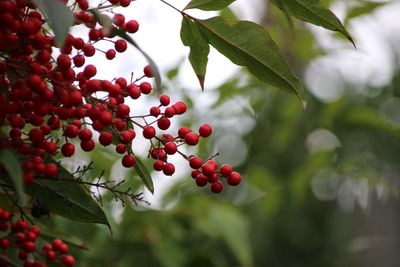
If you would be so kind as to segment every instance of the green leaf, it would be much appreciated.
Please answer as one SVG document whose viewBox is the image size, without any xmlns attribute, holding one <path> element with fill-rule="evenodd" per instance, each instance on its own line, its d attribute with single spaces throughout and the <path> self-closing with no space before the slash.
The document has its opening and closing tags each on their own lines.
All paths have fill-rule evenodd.
<svg viewBox="0 0 400 267">
<path fill-rule="evenodd" d="M 136 162 L 134 166 L 134 168 L 137 174 L 140 178 L 148 190 L 153 194 L 154 192 L 154 186 L 152 180 L 152 178 L 149 172 L 141 160 L 137 157 L 136 158 Z"/>
<path fill-rule="evenodd" d="M 17 267 L 21 267 L 23 266 L 15 262 L 3 255 L 0 255 L 0 262 L 4 262 L 10 265 L 10 266 Z"/>
<path fill-rule="evenodd" d="M 346 22 L 352 18 L 368 14 L 370 14 L 376 9 L 388 3 L 389 2 L 381 2 L 379 3 L 377 2 L 366 1 L 359 4 L 362 4 L 353 8 L 349 11 L 346 17 Z"/>
<path fill-rule="evenodd" d="M 210 51 L 209 45 L 202 35 L 200 29 L 198 25 L 188 18 L 184 16 L 182 20 L 181 32 L 180 33 L 181 39 L 184 45 L 190 47 L 189 60 L 199 80 L 202 90 L 204 90 L 204 83 L 209 51 Z"/>
<path fill-rule="evenodd" d="M 70 26 L 72 26 L 74 19 L 73 13 L 66 5 L 66 4 L 58 0 L 33 0 L 34 3 L 39 9 L 48 19 L 50 26 L 54 32 L 56 41 L 59 46 L 63 44 L 66 37 L 69 31 Z"/>
<path fill-rule="evenodd" d="M 325 8 L 320 4 L 318 0 L 271 0 L 272 3 L 276 5 L 281 9 L 287 11 L 289 14 L 307 22 L 320 26 L 333 31 L 337 31 L 343 34 L 354 46 L 354 42 L 352 38 L 340 21 L 330 10 Z"/>
<path fill-rule="evenodd" d="M 192 1 L 188 3 L 188 5 L 183 10 L 195 8 L 207 11 L 214 10 L 220 10 L 226 7 L 236 0 L 192 0 Z"/>
<path fill-rule="evenodd" d="M 299 98 L 304 109 L 307 103 L 304 98 L 302 86 L 297 78 L 280 52 L 276 44 L 274 43 L 266 29 L 255 23 L 247 21 L 241 21 L 231 20 L 220 17 L 214 17 L 206 20 L 195 20 L 201 28 L 203 34 L 211 45 L 237 65 L 245 66 L 251 73 L 261 80 L 280 89 L 296 94 Z"/>
<path fill-rule="evenodd" d="M 50 212 L 70 219 L 84 222 L 99 223 L 109 226 L 107 219 L 104 212 L 96 201 L 90 196 L 88 192 L 65 168 L 58 166 L 59 172 L 56 178 L 48 179 L 40 178 L 36 178 L 33 184 L 26 188 L 27 193 L 35 200 L 46 206 Z M 55 163 L 55 161 L 49 158 L 48 163 Z"/>
<path fill-rule="evenodd" d="M 40 237 L 45 240 L 49 242 L 52 242 L 53 240 L 58 238 L 68 245 L 79 249 L 85 250 L 89 250 L 89 248 L 87 244 L 86 244 L 80 239 L 74 235 L 71 234 L 60 230 L 58 228 L 54 228 L 44 224 L 37 221 L 35 221 L 35 224 L 41 228 L 42 230 Z"/>
<path fill-rule="evenodd" d="M 17 157 L 11 150 L 6 150 L 4 149 L 0 151 L 0 164 L 4 166 L 8 173 L 11 181 L 14 186 L 16 192 L 18 197 L 18 202 L 19 206 L 23 207 L 26 206 L 27 202 L 26 195 L 25 197 L 24 191 L 23 180 L 22 176 L 21 165 Z"/>
</svg>

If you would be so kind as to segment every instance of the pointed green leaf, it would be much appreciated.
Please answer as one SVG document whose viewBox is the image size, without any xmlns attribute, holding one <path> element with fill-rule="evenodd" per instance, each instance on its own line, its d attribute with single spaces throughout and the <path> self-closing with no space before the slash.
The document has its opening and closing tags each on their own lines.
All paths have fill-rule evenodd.
<svg viewBox="0 0 400 267">
<path fill-rule="evenodd" d="M 152 193 L 154 193 L 154 186 L 152 180 L 152 178 L 149 172 L 140 159 L 136 157 L 136 162 L 134 166 L 134 168 L 136 172 L 148 190 Z"/>
<path fill-rule="evenodd" d="M 24 193 L 23 179 L 22 176 L 21 165 L 18 159 L 14 153 L 10 150 L 6 150 L 4 149 L 0 151 L 0 164 L 4 166 L 4 167 L 7 171 L 9 175 L 9 177 L 14 187 L 18 197 L 18 204 L 22 207 L 26 206 L 27 202 L 26 197 Z"/>
<path fill-rule="evenodd" d="M 188 18 L 184 16 L 182 20 L 181 32 L 180 33 L 181 39 L 184 45 L 190 47 L 189 60 L 199 80 L 202 89 L 204 90 L 204 82 L 209 51 L 210 51 L 209 45 L 206 41 L 201 34 L 200 30 L 198 25 Z"/>
<path fill-rule="evenodd" d="M 56 41 L 58 45 L 62 45 L 69 31 L 70 26 L 72 26 L 74 19 L 73 13 L 66 5 L 66 4 L 61 1 L 57 0 L 33 0 L 34 3 L 39 9 L 48 19 L 50 26 L 54 32 Z"/>
<path fill-rule="evenodd" d="M 245 66 L 251 73 L 261 80 L 280 89 L 296 94 L 299 98 L 304 108 L 306 103 L 304 98 L 302 86 L 281 54 L 276 44 L 274 43 L 266 29 L 259 25 L 252 22 L 231 20 L 220 17 L 215 17 L 205 20 L 195 20 L 201 28 L 203 34 L 211 45 L 237 65 Z"/>
<path fill-rule="evenodd" d="M 224 8 L 231 4 L 231 3 L 235 1 L 236 0 L 192 0 L 192 1 L 188 3 L 188 5 L 183 10 L 195 8 L 208 11 L 213 10 L 219 10 Z"/>
<path fill-rule="evenodd" d="M 35 179 L 33 184 L 26 188 L 26 192 L 35 200 L 46 206 L 50 212 L 70 219 L 79 221 L 104 224 L 109 225 L 105 214 L 99 205 L 90 195 L 65 168 L 58 166 L 59 172 L 56 178 L 49 179 L 39 178 Z M 48 163 L 55 163 L 55 161 L 49 158 Z"/>
<path fill-rule="evenodd" d="M 390 2 L 378 2 L 364 1 L 366 2 L 361 2 L 360 5 L 357 6 L 351 9 L 350 10 L 347 15 L 346 17 L 346 21 L 356 17 L 368 14 L 370 14 L 376 9 Z"/>
<path fill-rule="evenodd" d="M 319 2 L 319 0 L 271 0 L 271 2 L 287 12 L 291 15 L 296 17 L 307 22 L 320 26 L 333 31 L 337 31 L 343 34 L 348 40 L 354 44 L 353 39 L 344 27 L 340 21 L 330 10 L 323 7 Z"/>
</svg>

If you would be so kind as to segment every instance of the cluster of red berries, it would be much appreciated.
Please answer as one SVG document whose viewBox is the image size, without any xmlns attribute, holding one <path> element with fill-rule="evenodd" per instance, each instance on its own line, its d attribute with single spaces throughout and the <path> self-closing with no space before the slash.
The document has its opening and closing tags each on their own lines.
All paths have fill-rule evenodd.
<svg viewBox="0 0 400 267">
<path fill-rule="evenodd" d="M 124 53 L 127 48 L 127 42 L 113 35 L 102 26 L 88 10 L 89 6 L 87 0 L 77 0 L 75 5 L 81 9 L 74 12 L 76 25 L 81 25 L 87 29 L 87 36 L 77 37 L 69 34 L 61 47 L 57 47 L 54 37 L 45 29 L 47 22 L 32 2 L 23 0 L 2 0 L 0 4 L 0 106 L 0 125 L 9 127 L 9 136 L 0 135 L 0 149 L 13 149 L 23 162 L 23 182 L 28 185 L 38 178 L 56 178 L 59 169 L 57 165 L 46 161 L 47 157 L 60 153 L 65 157 L 74 156 L 76 149 L 74 139 L 79 139 L 81 151 L 93 151 L 96 145 L 94 131 L 98 132 L 98 142 L 104 146 L 115 145 L 115 151 L 122 155 L 122 165 L 128 168 L 135 165 L 135 159 L 132 143 L 136 136 L 136 127 L 141 129 L 143 137 L 150 142 L 150 155 L 155 159 L 154 169 L 170 176 L 175 172 L 175 167 L 168 159 L 168 155 L 179 153 L 190 162 L 197 185 L 203 186 L 210 182 L 212 191 L 218 193 L 223 189 L 219 177 L 226 177 L 228 185 L 238 185 L 241 179 L 240 175 L 228 165 L 224 165 L 218 170 L 217 162 L 210 160 L 204 163 L 197 157 L 185 155 L 177 148 L 184 144 L 194 146 L 198 144 L 200 137 L 209 137 L 213 129 L 207 124 L 201 126 L 197 134 L 186 127 L 180 128 L 176 136 L 166 133 L 160 136 L 158 132 L 169 129 L 172 117 L 185 113 L 187 108 L 185 103 L 180 101 L 172 104 L 168 95 L 159 96 L 160 105 L 149 108 L 149 114 L 133 116 L 129 105 L 125 104 L 126 99 L 134 100 L 151 93 L 153 89 L 151 83 L 141 80 L 145 78 L 152 78 L 153 74 L 150 66 L 144 67 L 143 74 L 134 81 L 128 82 L 123 76 L 110 81 L 93 78 L 98 74 L 96 66 L 89 64 L 85 66 L 85 58 L 94 56 L 97 51 L 104 54 L 108 60 L 114 59 L 117 53 Z M 124 15 L 111 13 L 113 26 L 132 34 L 139 30 L 139 25 L 136 20 L 125 21 Z M 114 47 L 106 51 L 99 50 L 94 45 L 104 40 L 113 43 Z M 110 3 L 128 7 L 130 0 L 109 0 Z M 102 99 L 97 95 L 105 95 Z"/>
<path fill-rule="evenodd" d="M 51 243 L 44 243 L 41 250 L 37 246 L 41 231 L 40 227 L 34 226 L 29 226 L 26 220 L 20 219 L 11 223 L 12 218 L 11 211 L 0 209 L 0 232 L 4 233 L 0 241 L 0 248 L 2 252 L 0 255 L 4 258 L 9 258 L 9 257 L 15 249 L 19 250 L 18 259 L 24 262 L 24 267 L 45 267 L 46 263 L 57 262 L 69 267 L 75 265 L 75 259 L 72 255 L 67 255 L 69 248 L 61 239 L 56 239 Z M 0 266 L 10 266 L 0 258 L 0 259 Z"/>
</svg>

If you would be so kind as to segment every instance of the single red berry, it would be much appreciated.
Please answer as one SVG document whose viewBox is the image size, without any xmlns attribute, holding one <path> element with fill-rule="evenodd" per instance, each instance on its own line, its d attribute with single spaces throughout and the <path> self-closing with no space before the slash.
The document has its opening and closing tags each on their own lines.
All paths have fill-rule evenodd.
<svg viewBox="0 0 400 267">
<path fill-rule="evenodd" d="M 64 254 L 68 253 L 69 249 L 68 245 L 64 243 L 62 243 L 58 248 L 58 250 L 60 254 Z"/>
<path fill-rule="evenodd" d="M 60 54 L 57 58 L 57 66 L 62 69 L 67 69 L 71 67 L 71 60 L 69 56 L 65 54 Z"/>
<path fill-rule="evenodd" d="M 75 106 L 76 107 L 82 105 L 83 102 L 82 97 L 82 93 L 80 91 L 74 90 L 68 94 L 68 101 L 71 106 Z"/>
<path fill-rule="evenodd" d="M 26 241 L 28 242 L 25 242 L 22 244 L 23 248 L 26 252 L 31 252 L 35 250 L 35 243 L 30 241 Z"/>
<path fill-rule="evenodd" d="M 75 148 L 74 144 L 70 143 L 66 143 L 61 146 L 61 151 L 62 155 L 66 157 L 70 157 L 74 154 L 75 150 Z"/>
<path fill-rule="evenodd" d="M 34 175 L 31 173 L 24 173 L 23 176 L 23 181 L 25 185 L 29 185 L 33 183 L 34 179 Z"/>
<path fill-rule="evenodd" d="M 124 154 L 126 151 L 126 146 L 123 144 L 118 144 L 116 147 L 116 152 L 120 154 Z"/>
<path fill-rule="evenodd" d="M 186 133 L 184 140 L 185 138 L 185 143 L 189 145 L 193 146 L 197 145 L 199 141 L 199 137 L 198 134 L 191 132 L 187 134 Z"/>
<path fill-rule="evenodd" d="M 150 115 L 155 116 L 153 117 L 157 117 L 159 116 L 161 112 L 159 107 L 154 106 L 150 108 Z"/>
<path fill-rule="evenodd" d="M 3 249 L 3 250 L 8 248 L 11 244 L 9 240 L 5 238 L 2 238 L 0 241 L 0 248 Z"/>
<path fill-rule="evenodd" d="M 121 53 L 125 51 L 126 51 L 127 47 L 127 44 L 125 40 L 121 39 L 119 41 L 118 39 L 115 43 L 115 47 L 114 45 L 116 51 Z"/>
<path fill-rule="evenodd" d="M 212 174 L 214 175 L 208 176 L 208 181 L 209 183 L 213 183 L 217 181 L 218 181 L 219 177 L 217 173 Z"/>
<path fill-rule="evenodd" d="M 234 186 L 238 185 L 241 181 L 241 175 L 237 172 L 232 172 L 227 178 L 227 180 L 228 184 Z"/>
<path fill-rule="evenodd" d="M 99 143 L 104 146 L 107 146 L 111 144 L 112 142 L 112 133 L 108 132 L 102 132 L 101 134 L 100 132 L 99 139 Z"/>
<path fill-rule="evenodd" d="M 162 137 L 162 143 L 164 144 L 168 142 L 172 142 L 174 139 L 174 137 L 170 134 L 164 134 Z"/>
<path fill-rule="evenodd" d="M 97 68 L 94 65 L 90 64 L 85 67 L 83 72 L 86 78 L 87 77 L 89 79 L 94 76 L 95 76 L 97 72 Z"/>
<path fill-rule="evenodd" d="M 152 70 L 150 65 L 146 65 L 148 66 L 145 66 L 143 71 L 144 71 L 145 76 L 150 78 L 153 77 L 154 77 Z"/>
<path fill-rule="evenodd" d="M 94 149 L 95 145 L 94 141 L 92 139 L 85 141 L 81 141 L 80 145 L 82 149 L 83 150 L 87 152 L 92 151 Z"/>
<path fill-rule="evenodd" d="M 200 136 L 205 137 L 207 137 L 211 135 L 212 131 L 212 129 L 210 125 L 208 124 L 204 124 L 199 127 L 199 132 Z"/>
<path fill-rule="evenodd" d="M 37 144 L 43 141 L 44 139 L 44 135 L 41 129 L 39 128 L 33 128 L 29 133 L 29 139 L 33 142 L 31 143 Z"/>
<path fill-rule="evenodd" d="M 130 131 L 126 130 L 128 131 L 124 131 L 120 133 L 120 139 L 121 143 L 126 144 L 130 143 L 133 139 L 134 138 L 133 134 Z"/>
<path fill-rule="evenodd" d="M 116 51 L 113 49 L 109 49 L 105 54 L 107 59 L 110 60 L 114 59 L 116 55 Z"/>
<path fill-rule="evenodd" d="M 195 179 L 200 173 L 198 170 L 192 170 L 191 175 L 191 177 Z"/>
<path fill-rule="evenodd" d="M 172 142 L 167 142 L 164 146 L 164 150 L 167 154 L 172 155 L 176 153 L 177 151 L 177 147 L 176 143 Z"/>
<path fill-rule="evenodd" d="M 223 184 L 219 181 L 217 181 L 211 184 L 211 191 L 214 193 L 220 193 L 223 189 Z"/>
<path fill-rule="evenodd" d="M 185 103 L 181 101 L 180 101 L 176 103 L 172 106 L 175 110 L 175 113 L 178 115 L 180 115 L 184 113 L 185 112 L 186 112 L 187 107 Z"/>
<path fill-rule="evenodd" d="M 167 130 L 170 126 L 171 123 L 169 119 L 165 117 L 160 118 L 157 122 L 157 125 L 159 129 L 163 130 Z"/>
<path fill-rule="evenodd" d="M 77 137 L 79 132 L 79 128 L 77 126 L 73 125 L 69 125 L 65 128 L 64 133 L 64 135 L 69 138 L 73 138 Z"/>
<path fill-rule="evenodd" d="M 125 27 L 126 31 L 130 33 L 134 33 L 138 31 L 139 27 L 139 25 L 137 21 L 135 20 L 129 20 L 125 25 Z M 153 76 L 149 76 L 145 75 L 148 77 L 152 77 Z"/>
<path fill-rule="evenodd" d="M 207 164 L 203 165 L 202 169 L 202 173 L 205 175 L 210 177 L 211 176 L 215 173 L 216 169 L 214 165 L 209 163 L 205 163 Z"/>
<path fill-rule="evenodd" d="M 157 171 L 162 171 L 164 167 L 164 162 L 161 160 L 156 160 L 153 164 L 153 169 Z"/>
<path fill-rule="evenodd" d="M 171 163 L 167 163 L 164 165 L 163 172 L 164 174 L 168 176 L 172 176 L 175 171 L 175 166 Z"/>
<path fill-rule="evenodd" d="M 178 131 L 178 134 L 180 138 L 185 138 L 186 135 L 192 131 L 187 127 L 183 126 L 185 127 L 181 127 Z"/>
<path fill-rule="evenodd" d="M 208 178 L 204 175 L 200 173 L 200 174 L 197 175 L 195 179 L 196 181 L 197 186 L 201 187 L 205 186 L 208 182 Z"/>
<path fill-rule="evenodd" d="M 220 173 L 223 177 L 227 177 L 232 173 L 232 169 L 231 165 L 227 164 L 223 164 L 225 165 L 222 165 L 220 169 Z"/>
<path fill-rule="evenodd" d="M 175 114 L 175 109 L 172 107 L 167 107 L 164 112 L 164 115 L 169 118 L 174 116 Z"/>
<path fill-rule="evenodd" d="M 164 106 L 168 106 L 170 102 L 170 97 L 167 95 L 161 95 L 159 99 L 160 100 L 160 104 Z"/>
<path fill-rule="evenodd" d="M 85 63 L 85 57 L 82 55 L 75 55 L 77 56 L 73 57 L 73 61 L 75 66 L 78 67 L 82 67 Z"/>
<path fill-rule="evenodd" d="M 75 265 L 75 259 L 74 257 L 69 255 L 66 255 L 62 257 L 61 260 L 62 264 L 63 264 L 68 267 L 71 267 Z"/>
<path fill-rule="evenodd" d="M 136 84 L 131 84 L 126 87 L 128 88 L 126 88 L 129 93 L 129 94 L 132 99 L 137 99 L 141 96 L 141 92 L 139 88 Z"/>
<path fill-rule="evenodd" d="M 85 141 L 87 141 L 91 139 L 92 137 L 92 133 L 90 129 L 85 128 L 85 129 L 80 130 L 78 135 L 79 135 L 80 140 Z"/>
<path fill-rule="evenodd" d="M 58 169 L 57 165 L 53 164 L 54 163 L 50 163 L 45 165 L 44 175 L 49 178 L 55 177 L 57 175 Z"/>
<path fill-rule="evenodd" d="M 192 169 L 199 169 L 202 165 L 202 160 L 198 157 L 193 157 L 189 160 L 189 164 Z"/>
<path fill-rule="evenodd" d="M 52 250 L 48 250 L 46 253 L 46 259 L 49 261 L 54 261 L 57 257 L 57 256 L 56 252 Z"/>
<path fill-rule="evenodd" d="M 130 111 L 130 107 L 128 105 L 124 104 L 120 104 L 117 109 L 117 113 L 121 115 L 129 115 Z"/>
<path fill-rule="evenodd" d="M 146 82 L 142 82 L 139 86 L 141 93 L 145 94 L 149 94 L 152 90 L 152 87 L 150 83 Z"/>
<path fill-rule="evenodd" d="M 118 14 L 114 14 L 113 19 L 112 19 L 114 24 L 118 26 L 122 26 L 124 24 L 125 20 L 125 16 L 122 14 L 116 13 Z"/>
<path fill-rule="evenodd" d="M 135 160 L 136 161 L 134 156 L 130 154 L 125 155 L 122 159 L 122 165 L 127 168 L 131 167 L 135 164 Z"/>
<path fill-rule="evenodd" d="M 113 119 L 113 117 L 111 113 L 107 111 L 102 111 L 99 116 L 99 120 L 102 124 L 106 126 L 107 125 L 111 124 Z"/>
<path fill-rule="evenodd" d="M 143 135 L 146 139 L 150 139 L 154 137 L 155 137 L 156 133 L 156 131 L 154 127 L 152 126 L 145 126 L 143 130 Z"/>
</svg>

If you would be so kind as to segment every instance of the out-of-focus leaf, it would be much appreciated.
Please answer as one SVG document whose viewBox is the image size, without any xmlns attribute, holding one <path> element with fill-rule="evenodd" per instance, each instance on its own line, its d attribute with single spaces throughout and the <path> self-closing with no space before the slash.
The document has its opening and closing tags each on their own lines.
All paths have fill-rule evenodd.
<svg viewBox="0 0 400 267">
<path fill-rule="evenodd" d="M 235 1 L 236 0 L 192 0 L 192 1 L 188 3 L 188 5 L 183 10 L 195 8 L 208 11 L 213 10 L 219 10 L 224 8 L 231 4 L 231 3 Z"/>
<path fill-rule="evenodd" d="M 220 12 L 220 16 L 230 19 L 237 19 L 237 17 L 234 12 L 233 12 L 231 8 L 227 7 L 223 9 Z"/>
<path fill-rule="evenodd" d="M 18 159 L 14 153 L 10 150 L 2 149 L 0 152 L 0 164 L 7 170 L 8 174 L 8 176 L 13 184 L 18 197 L 18 202 L 19 206 L 23 207 L 27 204 L 27 200 L 25 195 L 24 192 L 23 180 L 22 175 L 21 165 Z"/>
<path fill-rule="evenodd" d="M 134 166 L 134 168 L 137 174 L 140 178 L 148 190 L 152 193 L 154 193 L 154 186 L 152 180 L 152 178 L 149 172 L 140 159 L 136 157 L 136 162 Z"/>
<path fill-rule="evenodd" d="M 5 255 L 0 255 L 0 262 L 1 262 L 5 263 L 4 262 L 10 265 L 10 266 L 17 267 L 21 267 L 23 266 L 19 264 L 4 256 Z"/>
<path fill-rule="evenodd" d="M 104 224 L 109 226 L 107 219 L 103 211 L 99 205 L 65 168 L 58 166 L 59 172 L 56 178 L 50 179 L 42 179 L 38 178 L 34 180 L 33 184 L 26 188 L 27 193 L 33 198 L 43 204 L 46 205 L 50 212 L 70 219 L 79 221 Z M 49 159 L 48 163 L 55 163 L 54 160 Z"/>
<path fill-rule="evenodd" d="M 199 80 L 202 90 L 204 90 L 204 81 L 205 77 L 209 51 L 210 51 L 209 45 L 203 37 L 201 33 L 198 25 L 188 18 L 184 16 L 182 20 L 180 36 L 182 41 L 184 45 L 190 47 L 189 60 Z"/>
<path fill-rule="evenodd" d="M 289 14 L 307 22 L 320 26 L 330 30 L 337 31 L 343 34 L 354 46 L 354 42 L 352 38 L 340 21 L 330 10 L 323 7 L 318 1 L 314 0 L 271 0 L 272 3 L 276 5 L 281 9 L 286 10 Z"/>
<path fill-rule="evenodd" d="M 72 26 L 74 19 L 73 13 L 66 5 L 66 4 L 61 1 L 57 0 L 33 0 L 34 4 L 38 6 L 39 10 L 47 17 L 51 27 L 54 32 L 56 41 L 58 45 L 62 45 L 69 31 L 70 26 Z"/>
<path fill-rule="evenodd" d="M 44 239 L 49 242 L 52 242 L 53 240 L 58 238 L 68 245 L 76 248 L 85 250 L 89 250 L 89 248 L 87 244 L 86 244 L 80 239 L 76 236 L 58 229 L 50 227 L 44 224 L 39 222 L 35 222 L 36 225 L 40 227 L 42 231 L 40 235 L 41 238 Z"/>
<path fill-rule="evenodd" d="M 304 109 L 306 105 L 302 86 L 275 44 L 266 29 L 259 25 L 248 21 L 237 21 L 219 17 L 214 17 L 206 20 L 195 20 L 201 27 L 202 32 L 208 42 L 235 64 L 247 67 L 248 70 L 259 79 L 280 89 L 296 94 L 300 100 Z"/>
<path fill-rule="evenodd" d="M 212 224 L 224 240 L 242 265 L 247 266 L 252 266 L 252 260 L 250 238 L 249 237 L 250 232 L 249 223 L 246 217 L 235 209 L 229 206 L 217 205 L 213 205 L 210 211 L 209 218 Z"/>
<path fill-rule="evenodd" d="M 359 6 L 357 6 L 351 9 L 350 10 L 347 15 L 346 18 L 346 22 L 351 19 L 356 17 L 368 14 L 370 14 L 376 9 L 388 3 L 389 2 L 376 2 L 366 1 L 362 1 Z"/>
</svg>

